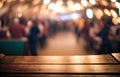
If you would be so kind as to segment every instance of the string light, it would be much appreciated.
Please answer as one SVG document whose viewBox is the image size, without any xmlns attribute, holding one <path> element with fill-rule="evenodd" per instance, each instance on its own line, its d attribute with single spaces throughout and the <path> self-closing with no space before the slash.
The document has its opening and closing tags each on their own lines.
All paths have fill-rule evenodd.
<svg viewBox="0 0 120 77">
<path fill-rule="evenodd" d="M 86 10 L 86 14 L 89 19 L 93 18 L 93 10 L 89 8 Z"/>
<path fill-rule="evenodd" d="M 47 5 L 48 4 L 49 4 L 51 0 L 44 0 L 43 3 Z"/>
<path fill-rule="evenodd" d="M 39 0 L 33 0 L 32 4 L 35 5 L 36 5 L 41 1 Z"/>
<path fill-rule="evenodd" d="M 111 14 L 109 10 L 108 9 L 104 9 L 104 13 L 108 16 L 111 16 Z"/>
<path fill-rule="evenodd" d="M 81 4 L 84 6 L 87 6 L 88 4 L 89 3 L 85 0 L 81 0 Z"/>
<path fill-rule="evenodd" d="M 115 10 L 111 9 L 110 11 L 113 17 L 115 18 L 119 17 L 118 16 Z"/>
<path fill-rule="evenodd" d="M 96 1 L 94 0 L 89 0 L 89 2 L 93 5 L 97 4 L 96 3 Z"/>
<path fill-rule="evenodd" d="M 50 3 L 48 6 L 49 9 L 51 10 L 55 8 L 55 4 L 54 3 Z"/>
<path fill-rule="evenodd" d="M 94 13 L 97 19 L 101 19 L 103 15 L 103 11 L 100 9 L 95 9 Z"/>
<path fill-rule="evenodd" d="M 118 23 L 118 19 L 114 17 L 112 19 L 113 24 L 117 25 Z"/>
<path fill-rule="evenodd" d="M 118 14 L 114 9 L 118 8 L 119 10 L 120 8 L 120 2 L 117 0 L 109 0 L 111 1 L 105 0 L 31 0 L 31 2 L 30 2 L 26 0 L 17 0 L 21 3 L 19 4 L 15 4 L 16 0 L 0 0 L 0 12 L 5 6 L 3 5 L 9 4 L 6 6 L 9 6 L 8 10 L 9 9 L 11 8 L 12 10 L 11 14 L 13 14 L 18 15 L 18 14 L 20 11 L 23 15 L 29 12 L 30 11 L 32 11 L 32 14 L 30 15 L 38 14 L 38 10 L 39 12 L 43 12 L 39 14 L 44 14 L 44 12 L 47 12 L 44 10 L 47 10 L 48 13 L 49 11 L 48 15 L 49 13 L 54 11 L 56 13 L 54 14 L 59 14 L 66 13 L 66 14 L 74 12 L 81 12 L 85 11 L 86 8 L 87 10 L 86 9 L 87 15 L 91 14 L 91 17 L 90 17 L 91 19 L 93 15 L 92 14 L 93 12 L 94 14 L 96 17 L 96 18 L 101 19 L 102 16 L 104 15 L 111 16 L 115 18 L 116 16 L 117 18 L 119 13 L 120 15 L 120 9 Z M 101 8 L 97 10 L 92 12 L 93 11 L 90 11 L 89 7 L 91 7 L 93 9 L 97 7 L 99 5 L 104 6 L 110 8 L 111 7 L 115 8 L 111 10 L 107 9 L 104 9 L 104 7 L 99 7 Z M 110 4 L 110 7 L 109 6 L 108 4 Z M 103 9 L 105 10 L 100 10 Z M 11 6 L 13 7 L 10 7 Z M 17 10 L 14 10 L 15 9 Z M 19 15 L 20 16 L 20 13 Z"/>
<path fill-rule="evenodd" d="M 119 2 L 115 2 L 115 6 L 118 8 L 120 8 L 120 3 Z"/>
<path fill-rule="evenodd" d="M 116 0 L 111 0 L 111 2 L 116 2 Z"/>
</svg>

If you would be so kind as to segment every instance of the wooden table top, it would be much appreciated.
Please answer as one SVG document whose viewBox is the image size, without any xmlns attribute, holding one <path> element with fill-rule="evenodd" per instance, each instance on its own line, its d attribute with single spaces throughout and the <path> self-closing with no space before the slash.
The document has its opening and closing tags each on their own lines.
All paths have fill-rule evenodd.
<svg viewBox="0 0 120 77">
<path fill-rule="evenodd" d="M 112 53 L 112 54 L 120 63 L 120 53 Z"/>
<path fill-rule="evenodd" d="M 26 64 L 24 63 L 35 64 L 35 63 L 42 64 L 42 63 L 45 64 L 52 64 L 50 63 L 55 64 L 77 64 L 82 63 L 80 64 L 84 63 L 82 64 L 87 63 L 85 64 L 89 63 L 87 64 L 92 63 L 116 63 L 118 62 L 109 55 L 88 55 L 90 56 L 86 55 L 82 55 L 80 56 L 7 56 L 3 58 L 0 62 L 1 63 L 12 64 L 10 63 L 14 64 L 12 63 L 16 64 L 14 63 L 20 64 L 18 63 L 22 64 L 20 63 Z"/>
<path fill-rule="evenodd" d="M 112 74 L 117 73 L 115 74 L 119 73 L 120 75 L 120 65 L 116 65 L 118 64 L 114 65 L 6 65 L 8 66 L 4 65 L 1 65 L 0 68 L 0 73 L 114 73 Z"/>
<path fill-rule="evenodd" d="M 107 54 L 105 55 L 89 55 L 73 56 L 6 56 L 1 60 L 0 61 L 0 71 L 1 75 L 3 73 L 22 74 L 28 73 L 29 74 L 36 74 L 43 73 L 43 74 L 47 73 L 51 74 L 52 73 L 68 73 L 66 74 L 72 73 L 77 74 L 75 73 L 84 74 L 96 74 L 94 73 L 101 74 L 120 74 L 120 65 L 111 55 Z"/>
</svg>

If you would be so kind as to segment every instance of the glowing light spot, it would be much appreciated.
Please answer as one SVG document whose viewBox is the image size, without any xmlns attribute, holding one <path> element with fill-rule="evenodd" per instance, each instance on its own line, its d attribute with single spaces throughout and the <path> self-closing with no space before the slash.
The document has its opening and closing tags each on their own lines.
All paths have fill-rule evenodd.
<svg viewBox="0 0 120 77">
<path fill-rule="evenodd" d="M 86 10 L 86 13 L 87 17 L 91 19 L 92 17 L 93 19 L 93 10 L 89 8 Z"/>
</svg>

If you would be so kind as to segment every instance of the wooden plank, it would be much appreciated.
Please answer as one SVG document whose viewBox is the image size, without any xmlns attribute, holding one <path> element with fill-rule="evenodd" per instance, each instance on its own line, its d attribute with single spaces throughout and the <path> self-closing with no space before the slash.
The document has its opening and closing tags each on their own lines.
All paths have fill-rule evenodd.
<svg viewBox="0 0 120 77">
<path fill-rule="evenodd" d="M 103 73 L 111 74 L 115 74 L 113 73 L 118 74 L 120 74 L 120 65 L 0 65 L 0 73 L 29 73 L 27 74 L 31 73 L 35 74 L 33 73 L 79 73 L 84 74 L 84 73 L 88 74 L 93 73 L 91 74 L 100 73 L 105 74 Z"/>
<path fill-rule="evenodd" d="M 86 55 L 82 55 L 84 56 L 7 56 L 1 61 L 0 62 L 0 63 L 13 64 L 13 63 L 16 64 L 14 63 L 19 64 L 23 64 L 21 63 L 26 64 L 24 63 L 33 64 L 37 64 L 35 63 L 39 64 L 43 64 L 41 63 L 46 64 L 51 64 L 49 63 L 56 64 L 77 64 L 82 63 L 80 64 L 84 63 L 82 64 L 87 63 L 117 63 L 116 60 L 115 60 L 109 55 L 88 55 L 90 56 Z"/>
<path fill-rule="evenodd" d="M 112 53 L 112 54 L 120 63 L 120 53 Z"/>
</svg>

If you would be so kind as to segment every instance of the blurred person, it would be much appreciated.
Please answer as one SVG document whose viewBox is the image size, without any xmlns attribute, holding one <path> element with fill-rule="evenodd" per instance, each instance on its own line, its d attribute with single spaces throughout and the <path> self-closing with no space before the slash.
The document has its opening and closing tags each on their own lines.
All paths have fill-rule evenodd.
<svg viewBox="0 0 120 77">
<path fill-rule="evenodd" d="M 40 36 L 39 37 L 39 42 L 41 46 L 41 48 L 44 48 L 46 45 L 46 40 L 48 32 L 48 28 L 44 21 L 40 23 L 39 24 L 39 28 L 41 32 Z"/>
<path fill-rule="evenodd" d="M 90 21 L 86 20 L 83 28 L 82 31 L 84 39 L 87 41 L 91 40 L 89 35 L 90 25 Z"/>
<path fill-rule="evenodd" d="M 120 52 L 120 25 L 117 26 L 116 34 L 114 35 L 116 35 L 117 47 L 116 48 L 117 52 Z"/>
<path fill-rule="evenodd" d="M 52 25 L 53 21 L 50 20 L 48 21 L 49 25 L 48 31 L 49 35 L 48 33 L 49 37 L 53 35 L 52 33 L 53 33 L 52 29 Z"/>
<path fill-rule="evenodd" d="M 14 18 L 13 21 L 14 22 L 10 25 L 9 29 L 11 36 L 12 39 L 15 39 L 20 40 L 24 42 L 24 48 L 25 46 L 24 51 L 25 51 L 24 54 L 25 56 L 27 51 L 28 51 L 27 46 L 28 39 L 27 39 L 25 31 L 25 26 L 21 24 L 20 23 L 18 18 Z"/>
<path fill-rule="evenodd" d="M 100 51 L 97 53 L 111 53 L 113 50 L 112 46 L 111 46 L 109 38 L 110 25 L 107 21 L 107 23 L 103 23 L 105 24 L 101 25 L 101 29 L 99 33 L 98 34 L 98 35 L 102 40 L 100 47 Z"/>
<path fill-rule="evenodd" d="M 10 33 L 7 25 L 3 24 L 3 26 L 1 20 L 0 23 L 0 39 L 6 39 L 10 38 Z"/>
<path fill-rule="evenodd" d="M 76 36 L 77 34 L 77 40 L 79 44 L 79 38 L 81 34 L 81 30 L 78 25 L 77 23 L 73 23 L 75 31 Z"/>
<path fill-rule="evenodd" d="M 27 23 L 26 28 L 25 26 L 25 30 L 26 36 L 29 36 L 30 32 L 30 30 L 33 24 L 32 20 L 28 20 Z"/>
<path fill-rule="evenodd" d="M 117 29 L 115 25 L 111 25 L 109 33 L 109 39 L 114 51 L 116 51 L 116 45 L 117 43 L 116 38 L 116 34 L 115 34 Z"/>
<path fill-rule="evenodd" d="M 11 36 L 12 37 L 10 38 L 17 39 L 27 40 L 25 36 L 25 27 L 19 23 L 19 19 L 17 18 L 16 17 L 13 21 L 13 23 L 14 24 L 10 25 L 9 29 Z"/>
<path fill-rule="evenodd" d="M 119 47 L 120 47 L 119 45 L 120 41 L 120 29 L 119 25 L 112 25 L 110 28 L 110 33 L 109 31 L 110 35 L 109 37 L 110 41 L 111 44 L 113 48 L 114 53 L 115 52 L 119 52 L 120 51 Z"/>
<path fill-rule="evenodd" d="M 58 21 L 54 21 L 52 24 L 52 34 L 55 35 L 56 34 L 58 30 L 57 31 L 58 27 Z"/>
<path fill-rule="evenodd" d="M 23 17 L 19 17 L 19 23 L 25 26 L 27 23 L 27 22 L 25 18 L 26 17 L 21 16 Z"/>
<path fill-rule="evenodd" d="M 28 33 L 28 41 L 30 49 L 31 55 L 35 56 L 36 54 L 37 56 L 37 47 L 36 49 L 37 45 L 38 37 L 40 33 L 40 30 L 39 30 L 37 22 L 35 20 L 31 22 L 29 23 L 31 23 L 31 27 Z"/>
<path fill-rule="evenodd" d="M 26 23 L 25 30 L 25 34 L 27 38 L 27 40 L 30 34 L 30 30 L 33 24 L 32 20 L 28 20 Z M 26 42 L 25 43 L 25 52 L 26 50 L 25 55 L 29 55 L 29 50 L 30 50 L 28 41 Z"/>
<path fill-rule="evenodd" d="M 94 22 L 91 22 L 91 26 L 89 32 L 89 34 L 93 41 L 91 41 L 90 45 L 92 49 L 97 50 L 99 50 L 102 39 L 96 35 L 99 33 L 100 29 L 99 24 L 98 26 L 98 22 L 92 23 Z"/>
<path fill-rule="evenodd" d="M 50 34 L 48 35 L 53 36 L 57 33 L 57 21 L 53 20 L 50 21 L 49 32 Z"/>
<path fill-rule="evenodd" d="M 82 27 L 82 31 L 81 31 L 83 35 L 84 40 L 85 40 L 87 45 L 86 46 L 87 48 L 85 49 L 91 49 L 91 45 L 93 42 L 93 37 L 92 39 L 89 33 L 90 31 L 90 21 L 88 20 L 86 20 L 83 28 Z"/>
</svg>

